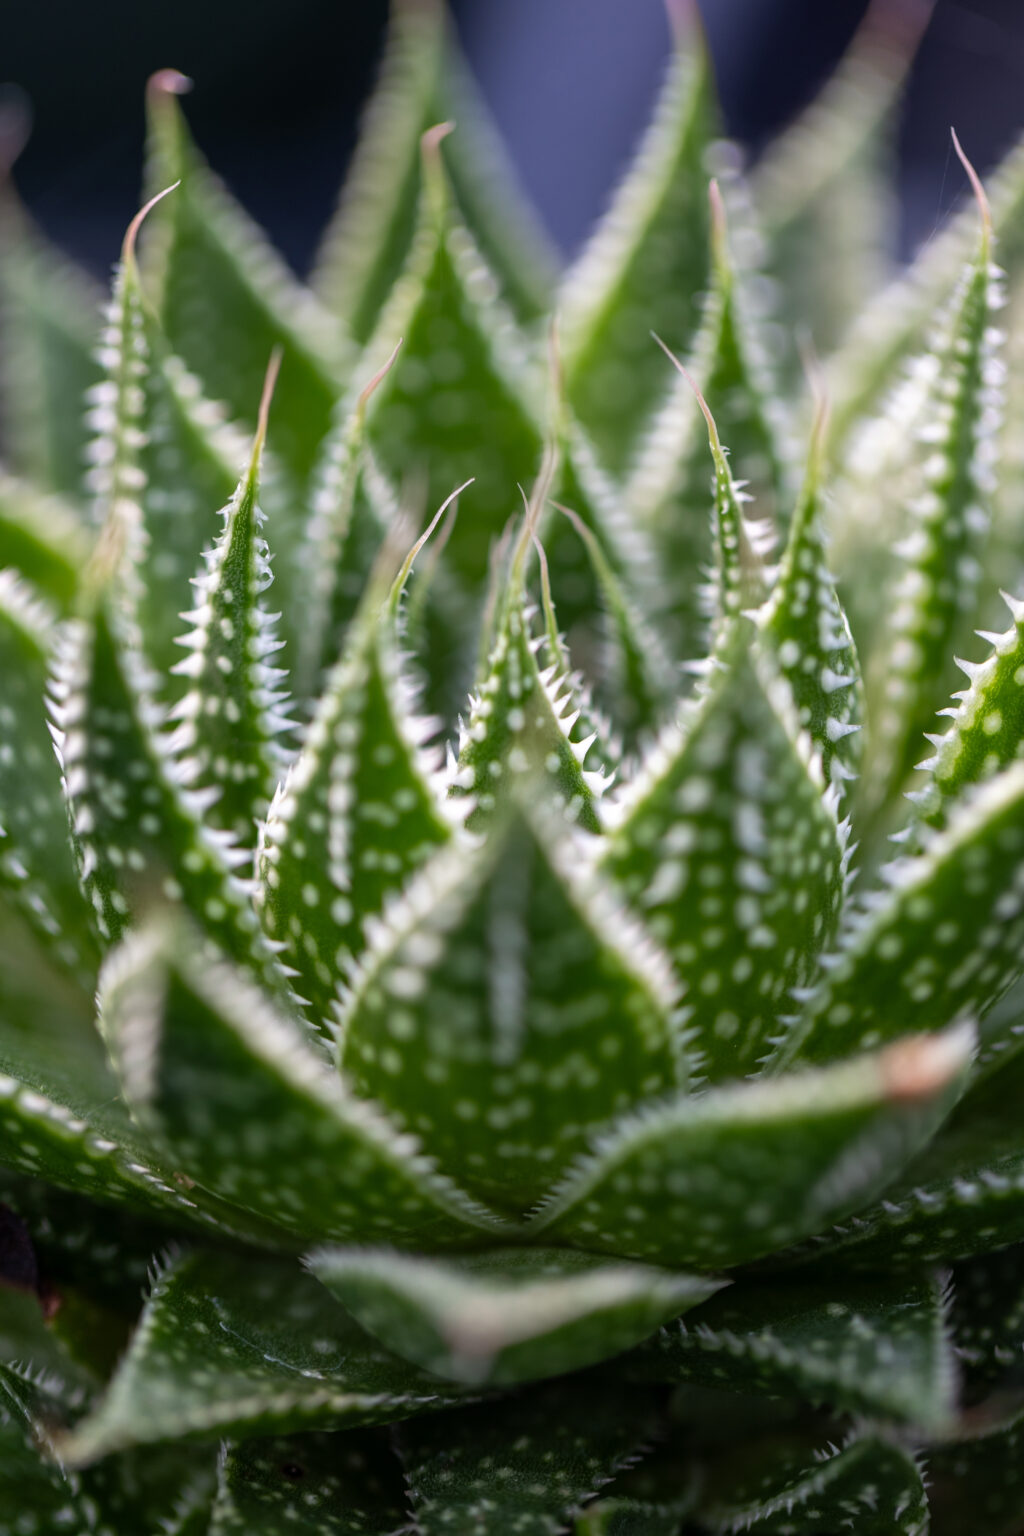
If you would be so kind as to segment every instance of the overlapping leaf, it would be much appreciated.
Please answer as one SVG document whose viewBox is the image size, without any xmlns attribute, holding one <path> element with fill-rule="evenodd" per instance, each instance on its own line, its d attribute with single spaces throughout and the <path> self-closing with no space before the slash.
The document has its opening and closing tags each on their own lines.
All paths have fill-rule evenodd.
<svg viewBox="0 0 1024 1536">
<path fill-rule="evenodd" d="M 104 1397 L 61 1448 L 67 1462 L 82 1465 L 118 1449 L 170 1440 L 258 1436 L 299 1429 L 377 1423 L 429 1408 L 445 1396 L 441 1385 L 380 1350 L 311 1277 L 294 1264 L 240 1255 L 196 1253 L 175 1259 L 158 1275 L 132 1343 Z"/>
<path fill-rule="evenodd" d="M 254 425 L 260 387 L 270 354 L 279 345 L 284 352 L 275 416 L 275 447 L 286 467 L 301 482 L 307 478 L 329 424 L 343 365 L 343 342 L 329 314 L 292 278 L 260 232 L 212 174 L 190 137 L 177 97 L 190 83 L 172 69 L 154 74 L 148 88 L 149 136 L 147 178 L 152 194 L 181 181 L 174 198 L 165 202 L 154 224 L 148 256 L 158 313 L 174 350 L 201 380 L 209 396 L 226 404 L 233 417 Z"/>
<path fill-rule="evenodd" d="M 677 1266 L 725 1267 L 752 1260 L 824 1227 L 870 1201 L 933 1136 L 962 1088 L 970 1057 L 971 1037 L 961 1029 L 937 1038 L 919 1037 L 884 1052 L 810 1074 L 738 1084 L 653 1106 L 621 1124 L 573 1167 L 538 1212 L 532 1226 L 550 1242 L 574 1242 L 591 1249 Z"/>
<path fill-rule="evenodd" d="M 688 1029 L 703 1070 L 713 1079 L 752 1071 L 792 1008 L 791 990 L 811 977 L 817 952 L 834 930 L 843 896 L 844 836 L 807 741 L 801 740 L 787 686 L 750 652 L 747 629 L 733 631 L 701 700 L 665 731 L 609 820 L 611 832 L 600 861 L 670 955 L 684 984 Z"/>
<path fill-rule="evenodd" d="M 729 1390 L 805 1397 L 844 1410 L 945 1430 L 952 1416 L 956 1379 L 952 1343 L 945 1324 L 942 1287 L 931 1276 L 849 1281 L 835 1277 L 815 1283 L 793 1279 L 735 1286 L 685 1319 L 666 1327 L 630 1359 L 629 1372 L 636 1378 L 699 1382 Z"/>
<path fill-rule="evenodd" d="M 649 338 L 653 329 L 674 349 L 685 353 L 699 323 L 699 298 L 706 285 L 708 266 L 704 159 L 712 128 L 708 62 L 693 10 L 688 11 L 679 31 L 663 89 L 648 133 L 593 237 L 564 280 L 559 302 L 568 397 L 608 467 L 618 473 L 625 469 L 639 433 L 662 391 L 662 370 Z"/>
<path fill-rule="evenodd" d="M 297 1238 L 390 1239 L 437 1245 L 467 1244 L 503 1227 L 436 1172 L 410 1136 L 400 1136 L 373 1107 L 349 1098 L 333 1070 L 290 1019 L 277 1013 L 263 994 L 231 967 L 195 948 L 187 929 L 159 923 L 127 942 L 107 963 L 101 987 L 101 1018 L 129 1102 L 191 1180 Z"/>
<path fill-rule="evenodd" d="M 717 1280 L 605 1260 L 582 1252 L 541 1248 L 506 1248 L 441 1261 L 387 1250 L 325 1249 L 311 1256 L 310 1268 L 361 1324 L 393 1351 L 439 1376 L 470 1383 L 513 1382 L 559 1375 L 618 1353 L 650 1334 L 660 1322 L 702 1302 L 721 1285 Z"/>
<path fill-rule="evenodd" d="M 572 868 L 567 823 L 518 816 L 495 831 L 480 850 L 442 850 L 411 886 L 364 957 L 340 1017 L 341 1063 L 356 1092 L 382 1102 L 464 1186 L 514 1211 L 526 1208 L 558 1177 L 597 1126 L 684 1080 L 687 1068 L 675 1014 L 676 994 L 664 960 L 600 882 Z"/>
<path fill-rule="evenodd" d="M 323 239 L 313 278 L 314 290 L 346 321 L 356 341 L 367 342 L 413 241 L 420 174 L 419 137 L 434 124 L 451 118 L 462 130 L 445 154 L 461 212 L 500 282 L 504 297 L 522 320 L 544 313 L 552 287 L 555 259 L 533 215 L 518 191 L 505 152 L 459 54 L 453 30 L 438 0 L 400 0 L 392 9 L 391 29 L 376 88 L 367 106 L 358 143 L 335 215 Z"/>
</svg>

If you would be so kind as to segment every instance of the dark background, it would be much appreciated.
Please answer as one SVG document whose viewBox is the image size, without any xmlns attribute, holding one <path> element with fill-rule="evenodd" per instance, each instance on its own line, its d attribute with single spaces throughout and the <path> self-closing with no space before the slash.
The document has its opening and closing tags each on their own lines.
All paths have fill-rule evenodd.
<svg viewBox="0 0 1024 1536">
<path fill-rule="evenodd" d="M 100 274 L 112 262 L 141 185 L 142 85 L 152 69 L 172 65 L 195 78 L 189 117 L 209 157 L 296 267 L 304 270 L 335 197 L 383 39 L 384 0 L 65 0 L 0 0 L 0 79 L 16 82 L 31 98 L 36 128 L 17 170 L 22 192 L 48 232 Z M 528 188 L 559 245 L 571 253 L 590 227 L 647 117 L 669 44 L 661 0 L 456 0 L 454 7 L 464 44 Z M 960 191 L 961 177 L 948 175 L 950 122 L 984 171 L 1024 128 L 1024 4 L 1019 0 L 939 0 L 910 83 L 899 142 L 904 251 L 931 233 Z M 807 100 L 846 44 L 865 8 L 864 0 L 702 0 L 729 130 L 755 148 Z"/>
</svg>

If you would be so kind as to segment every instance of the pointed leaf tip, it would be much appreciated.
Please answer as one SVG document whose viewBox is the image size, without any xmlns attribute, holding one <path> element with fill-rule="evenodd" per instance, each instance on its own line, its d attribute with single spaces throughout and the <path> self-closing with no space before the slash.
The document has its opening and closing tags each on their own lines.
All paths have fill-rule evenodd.
<svg viewBox="0 0 1024 1536">
<path fill-rule="evenodd" d="M 357 411 L 364 412 L 367 405 L 375 390 L 390 371 L 395 362 L 404 343 L 404 337 L 400 337 L 388 358 L 374 374 L 360 392 L 357 402 Z"/>
<path fill-rule="evenodd" d="M 964 1071 L 973 1056 L 976 1044 L 976 1032 L 972 1023 L 966 1022 L 940 1035 L 917 1035 L 897 1042 L 886 1051 L 881 1059 L 882 1072 L 891 1100 L 903 1102 L 932 1098 Z"/>
<path fill-rule="evenodd" d="M 709 436 L 713 449 L 717 452 L 721 452 L 721 445 L 715 420 L 699 386 L 687 367 L 680 361 L 657 333 L 652 330 L 650 334 L 672 364 L 690 386 L 708 426 Z"/>
<path fill-rule="evenodd" d="M 149 199 L 139 210 L 128 225 L 122 246 L 121 259 L 125 266 L 134 265 L 136 240 L 143 222 L 151 210 L 171 192 L 182 184 L 179 178 Z"/>
<path fill-rule="evenodd" d="M 284 346 L 278 345 L 273 348 L 269 359 L 258 408 L 257 425 L 253 446 L 253 466 L 259 460 L 266 440 L 270 409 L 284 353 Z"/>
<path fill-rule="evenodd" d="M 991 241 L 993 230 L 992 216 L 989 201 L 980 177 L 963 149 L 955 128 L 951 126 L 950 132 L 955 151 L 968 177 L 979 207 L 984 237 L 986 244 Z"/>
<path fill-rule="evenodd" d="M 408 553 L 392 586 L 389 598 L 389 604 L 392 609 L 396 607 L 415 560 L 426 544 L 449 508 L 456 504 L 459 496 L 474 483 L 475 477 L 471 477 L 450 493 L 435 513 L 427 527 L 417 539 Z"/>
</svg>

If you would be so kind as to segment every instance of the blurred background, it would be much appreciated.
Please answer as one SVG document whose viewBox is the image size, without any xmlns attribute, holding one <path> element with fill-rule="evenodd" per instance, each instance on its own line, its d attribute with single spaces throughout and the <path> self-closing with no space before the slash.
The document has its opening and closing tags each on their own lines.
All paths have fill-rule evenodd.
<svg viewBox="0 0 1024 1536">
<path fill-rule="evenodd" d="M 192 76 L 196 86 L 187 109 L 197 137 L 213 163 L 301 273 L 309 264 L 318 234 L 328 217 L 353 143 L 359 110 L 371 86 L 383 38 L 387 0 L 96 0 L 42 0 L 20 5 L 0 4 L 0 79 L 18 83 L 31 100 L 36 126 L 16 173 L 23 195 L 50 235 L 101 276 L 109 267 L 136 202 L 141 179 L 143 81 L 153 69 L 170 65 Z M 556 242 L 570 255 L 586 235 L 647 118 L 670 44 L 663 0 L 452 0 L 463 43 L 521 174 Z M 981 171 L 992 165 L 1024 126 L 1024 3 L 1020 0 L 939 0 L 913 71 L 900 130 L 901 248 L 905 254 L 933 232 L 961 191 L 962 177 L 950 175 L 949 126 L 953 122 Z M 866 7 L 865 0 L 701 0 L 729 131 L 754 151 L 808 100 L 846 45 Z"/>
</svg>

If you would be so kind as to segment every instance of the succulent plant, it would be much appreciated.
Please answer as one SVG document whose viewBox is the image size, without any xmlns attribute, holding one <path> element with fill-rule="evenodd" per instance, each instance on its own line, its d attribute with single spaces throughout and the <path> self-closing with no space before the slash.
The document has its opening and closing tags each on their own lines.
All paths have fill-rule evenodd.
<svg viewBox="0 0 1024 1536">
<path fill-rule="evenodd" d="M 986 194 L 957 144 L 975 196 L 905 274 L 882 286 L 886 128 L 917 36 L 905 7 L 877 4 L 825 95 L 748 172 L 720 138 L 710 68 L 686 6 L 652 127 L 588 247 L 563 279 L 512 182 L 437 3 L 402 0 L 360 147 L 308 291 L 287 273 L 190 141 L 173 71 L 149 82 L 149 202 L 130 224 L 106 309 L 4 190 L 0 255 L 5 399 L 0 544 L 0 1533 L 158 1536 L 497 1533 L 993 1536 L 1024 1530 L 1024 1137 L 1020 1118 L 1024 953 L 1024 393 L 1014 321 L 1024 289 L 1024 158 L 1012 153 Z M 1011 623 L 991 627 L 1003 585 Z"/>
</svg>

